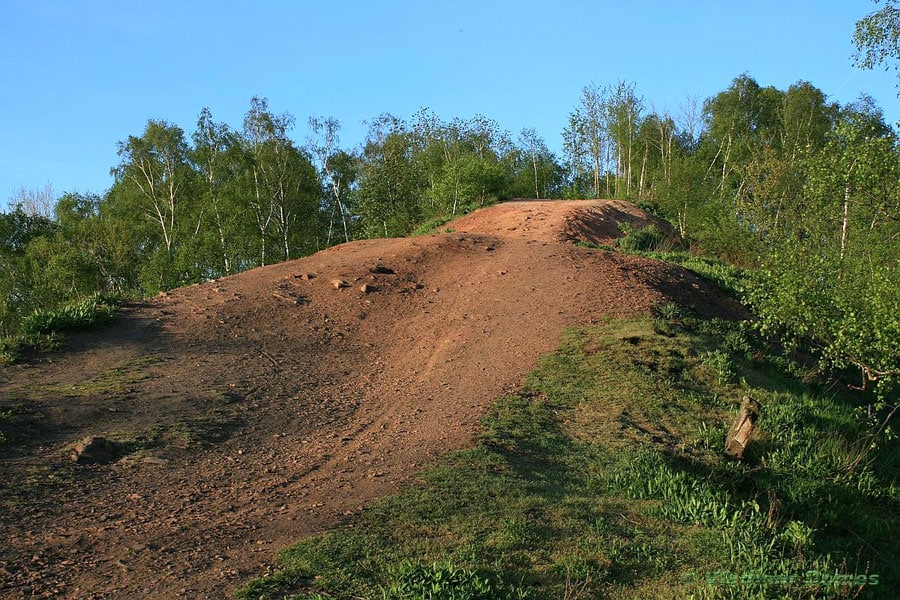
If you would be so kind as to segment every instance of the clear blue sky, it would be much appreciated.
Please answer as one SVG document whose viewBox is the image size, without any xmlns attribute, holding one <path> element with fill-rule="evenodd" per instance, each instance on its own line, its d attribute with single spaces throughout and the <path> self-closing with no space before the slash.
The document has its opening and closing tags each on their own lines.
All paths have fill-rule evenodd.
<svg viewBox="0 0 900 600">
<path fill-rule="evenodd" d="M 117 164 L 116 142 L 142 133 L 148 118 L 164 119 L 192 133 L 200 110 L 208 106 L 216 119 L 239 128 L 252 96 L 268 97 L 273 112 L 290 112 L 298 119 L 293 138 L 305 141 L 309 115 L 332 116 L 342 121 L 341 146 L 356 147 L 367 131 L 363 121 L 386 111 L 406 119 L 425 106 L 443 119 L 487 115 L 516 136 L 523 127 L 534 127 L 554 150 L 583 85 L 632 81 L 647 106 L 676 113 L 689 95 L 704 99 L 726 88 L 734 77 L 745 72 L 762 84 L 785 88 L 799 80 L 808 80 L 841 104 L 855 100 L 862 91 L 874 97 L 892 124 L 900 120 L 900 106 L 894 73 L 858 71 L 850 62 L 854 22 L 879 6 L 868 0 L 756 0 L 750 3 L 719 0 L 572 1 L 488 0 L 442 2 L 375 0 L 288 1 L 162 0 L 141 3 L 119 0 L 0 0 L 0 204 L 21 187 L 42 188 L 49 183 L 58 195 L 66 191 L 103 192 L 113 183 L 108 170 Z"/>
</svg>

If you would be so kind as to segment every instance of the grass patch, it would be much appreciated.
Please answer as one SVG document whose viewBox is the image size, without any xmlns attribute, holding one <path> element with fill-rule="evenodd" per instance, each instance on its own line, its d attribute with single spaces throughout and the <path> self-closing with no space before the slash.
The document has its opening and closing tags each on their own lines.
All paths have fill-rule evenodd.
<svg viewBox="0 0 900 600">
<path fill-rule="evenodd" d="M 627 223 L 621 223 L 618 228 L 623 232 L 624 236 L 615 240 L 616 246 L 627 252 L 654 251 L 666 246 L 670 249 L 674 242 L 668 239 L 656 226 L 651 224 L 641 228 L 635 227 Z"/>
<path fill-rule="evenodd" d="M 437 229 L 461 215 L 446 215 L 434 217 L 425 221 L 419 225 L 412 231 L 411 236 L 419 236 L 437 233 Z M 448 229 L 447 232 L 452 232 L 452 229 Z"/>
<path fill-rule="evenodd" d="M 43 310 L 37 310 L 23 319 L 20 328 L 21 332 L 26 335 L 36 335 L 67 331 L 91 329 L 111 319 L 122 299 L 117 296 L 98 293 L 82 301 L 65 305 L 59 309 L 47 311 Z"/>
<path fill-rule="evenodd" d="M 62 333 L 68 331 L 87 330 L 95 328 L 111 319 L 123 299 L 117 295 L 97 293 L 84 300 L 66 305 L 54 310 L 36 310 L 21 321 L 18 334 L 0 339 L 0 364 L 13 364 L 25 356 L 31 354 L 52 352 L 62 347 L 63 341 Z"/>
<path fill-rule="evenodd" d="M 149 448 L 170 447 L 184 450 L 189 448 L 206 447 L 223 442 L 232 436 L 234 432 L 241 427 L 243 421 L 221 410 L 214 410 L 207 414 L 181 418 L 169 423 L 159 423 L 151 427 L 138 438 L 144 446 Z"/>
<path fill-rule="evenodd" d="M 134 386 L 151 376 L 147 369 L 166 360 L 164 356 L 151 354 L 135 358 L 119 366 L 104 370 L 92 376 L 81 379 L 59 384 L 35 384 L 15 390 L 21 397 L 36 400 L 51 397 L 59 397 L 75 399 L 86 399 L 100 396 L 123 397 L 133 391 Z"/>
<path fill-rule="evenodd" d="M 738 295 L 745 290 L 749 275 L 747 271 L 739 267 L 708 257 L 699 256 L 683 251 L 669 251 L 665 252 L 640 252 L 642 256 L 677 264 L 701 276 L 714 282 L 723 290 L 733 295 Z"/>
<path fill-rule="evenodd" d="M 680 318 L 658 333 L 660 319 L 613 321 L 602 327 L 569 330 L 559 350 L 543 359 L 520 393 L 497 400 L 486 419 L 476 448 L 453 453 L 420 475 L 419 484 L 374 504 L 344 527 L 304 541 L 280 553 L 281 572 L 256 581 L 237 592 L 240 598 L 699 598 L 894 598 L 900 588 L 897 547 L 900 507 L 900 451 L 895 441 L 871 438 L 873 419 L 853 402 L 808 386 L 791 373 L 741 324 Z M 746 462 L 727 461 L 722 454 L 727 429 L 743 394 L 754 396 L 764 407 Z"/>
</svg>

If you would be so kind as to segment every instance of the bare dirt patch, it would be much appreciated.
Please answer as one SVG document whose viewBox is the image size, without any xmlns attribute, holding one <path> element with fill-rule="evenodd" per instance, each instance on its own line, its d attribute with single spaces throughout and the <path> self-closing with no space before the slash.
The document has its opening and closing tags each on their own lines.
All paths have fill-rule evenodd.
<svg viewBox="0 0 900 600">
<path fill-rule="evenodd" d="M 411 238 L 352 242 L 301 259 L 174 291 L 124 308 L 115 321 L 101 330 L 71 338 L 66 351 L 45 362 L 0 370 L 0 406 L 27 407 L 11 432 L 16 442 L 0 449 L 3 510 L 0 514 L 0 597 L 127 598 L 223 597 L 247 579 L 267 573 L 276 549 L 340 522 L 375 498 L 396 490 L 438 454 L 468 445 L 490 400 L 515 389 L 540 355 L 554 349 L 565 326 L 590 324 L 609 317 L 647 314 L 661 302 L 678 301 L 706 315 L 727 316 L 736 306 L 689 272 L 661 262 L 575 247 L 572 238 L 607 244 L 618 235 L 617 219 L 652 219 L 628 203 L 604 201 L 522 201 L 487 208 L 447 224 L 452 233 Z M 109 464 L 74 464 L 71 459 L 74 444 L 91 434 L 115 441 L 123 457 Z"/>
</svg>

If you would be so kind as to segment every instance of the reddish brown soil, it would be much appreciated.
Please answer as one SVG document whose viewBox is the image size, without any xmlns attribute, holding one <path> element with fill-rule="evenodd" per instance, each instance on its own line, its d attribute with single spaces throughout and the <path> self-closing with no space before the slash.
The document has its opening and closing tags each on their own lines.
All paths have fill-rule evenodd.
<svg viewBox="0 0 900 600">
<path fill-rule="evenodd" d="M 371 500 L 394 491 L 439 454 L 468 445 L 490 400 L 515 389 L 540 355 L 554 349 L 565 326 L 588 325 L 606 317 L 648 314 L 658 303 L 676 301 L 707 315 L 726 315 L 735 307 L 688 271 L 655 261 L 574 246 L 573 239 L 610 244 L 621 221 L 646 221 L 649 217 L 628 203 L 602 201 L 507 202 L 447 223 L 448 233 L 423 237 L 352 242 L 301 259 L 182 289 L 125 308 L 113 323 L 96 332 L 70 338 L 67 350 L 50 359 L 0 370 L 0 407 L 19 406 L 24 412 L 1 455 L 4 510 L 0 515 L 0 597 L 127 598 L 221 598 L 251 578 L 268 573 L 277 549 L 347 519 Z M 89 434 L 136 442 L 121 460 L 101 465 L 73 465 L 69 459 L 72 443 Z M 336 278 L 351 285 L 336 290 Z"/>
</svg>

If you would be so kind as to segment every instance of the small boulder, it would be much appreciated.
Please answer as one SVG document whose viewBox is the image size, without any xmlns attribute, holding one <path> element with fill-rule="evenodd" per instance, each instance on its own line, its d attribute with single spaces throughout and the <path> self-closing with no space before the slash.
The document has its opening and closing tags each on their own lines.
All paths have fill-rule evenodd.
<svg viewBox="0 0 900 600">
<path fill-rule="evenodd" d="M 81 464 L 100 464 L 113 462 L 118 459 L 121 453 L 121 444 L 111 441 L 99 436 L 89 436 L 76 443 L 70 457 L 72 461 Z"/>
<path fill-rule="evenodd" d="M 349 287 L 351 285 L 347 281 L 340 279 L 334 279 L 331 283 L 335 290 L 339 290 L 343 288 Z"/>
<path fill-rule="evenodd" d="M 359 287 L 360 291 L 365 294 L 371 293 L 377 291 L 378 287 L 368 283 L 365 283 Z"/>
</svg>

